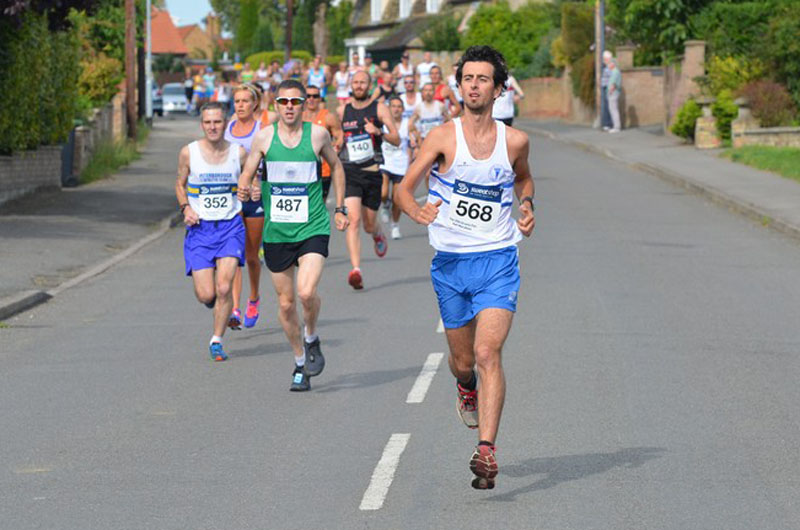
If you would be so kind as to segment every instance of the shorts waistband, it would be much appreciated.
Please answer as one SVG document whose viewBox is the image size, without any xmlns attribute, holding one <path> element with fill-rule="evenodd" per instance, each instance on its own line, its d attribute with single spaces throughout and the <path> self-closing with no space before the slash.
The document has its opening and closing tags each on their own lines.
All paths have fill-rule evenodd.
<svg viewBox="0 0 800 530">
<path fill-rule="evenodd" d="M 513 244 L 506 247 L 486 251 L 468 252 L 461 253 L 441 251 L 436 251 L 434 257 L 448 259 L 455 259 L 462 258 L 464 259 L 477 258 L 494 255 L 505 253 L 513 253 L 517 251 L 517 245 Z"/>
</svg>

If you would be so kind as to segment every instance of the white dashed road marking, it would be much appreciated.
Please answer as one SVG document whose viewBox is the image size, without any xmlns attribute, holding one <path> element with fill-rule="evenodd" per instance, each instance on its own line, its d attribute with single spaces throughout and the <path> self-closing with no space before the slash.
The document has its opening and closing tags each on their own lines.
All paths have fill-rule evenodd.
<svg viewBox="0 0 800 530">
<path fill-rule="evenodd" d="M 441 361 L 444 356 L 444 353 L 431 353 L 424 364 L 413 386 L 407 396 L 406 403 L 422 403 L 431 384 Z"/>
<path fill-rule="evenodd" d="M 368 487 L 364 494 L 359 508 L 363 511 L 377 510 L 382 507 L 398 466 L 400 457 L 404 450 L 410 438 L 410 434 L 393 434 L 385 447 L 381 458 L 374 471 Z"/>
<path fill-rule="evenodd" d="M 442 319 L 440 317 L 437 327 L 436 332 L 439 333 L 444 333 L 444 328 Z"/>
</svg>

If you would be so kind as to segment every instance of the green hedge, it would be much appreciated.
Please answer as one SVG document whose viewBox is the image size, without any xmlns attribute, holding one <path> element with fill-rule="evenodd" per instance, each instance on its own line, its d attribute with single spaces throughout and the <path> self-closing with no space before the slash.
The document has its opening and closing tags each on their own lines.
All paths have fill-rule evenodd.
<svg viewBox="0 0 800 530">
<path fill-rule="evenodd" d="M 0 19 L 0 114 L 0 153 L 7 154 L 18 150 L 33 149 L 42 144 L 51 144 L 63 142 L 69 134 L 75 110 L 79 52 L 78 43 L 71 32 L 49 32 L 46 16 L 28 12 L 22 18 L 19 25 L 8 19 Z"/>
<path fill-rule="evenodd" d="M 263 60 L 268 65 L 274 60 L 278 61 L 283 65 L 284 63 L 285 51 L 266 51 L 253 54 L 244 59 L 253 67 L 257 67 Z M 291 54 L 291 58 L 301 60 L 302 62 L 307 63 L 311 61 L 313 57 L 308 51 L 302 50 L 294 50 Z"/>
<path fill-rule="evenodd" d="M 706 41 L 712 53 L 719 56 L 735 56 L 751 54 L 760 47 L 767 29 L 769 20 L 776 7 L 770 2 L 759 1 L 759 2 L 725 3 L 716 2 L 709 5 L 691 19 L 691 23 L 695 36 Z"/>
</svg>

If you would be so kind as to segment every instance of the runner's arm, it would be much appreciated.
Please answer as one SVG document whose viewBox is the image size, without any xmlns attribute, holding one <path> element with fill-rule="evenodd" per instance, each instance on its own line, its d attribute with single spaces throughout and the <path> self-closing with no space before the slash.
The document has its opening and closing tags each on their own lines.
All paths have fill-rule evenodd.
<svg viewBox="0 0 800 530">
<path fill-rule="evenodd" d="M 330 135 L 326 129 L 322 127 L 312 126 L 312 144 L 315 139 L 318 146 L 320 145 L 319 155 L 328 163 L 331 169 L 331 177 L 334 187 L 336 202 L 336 208 L 341 208 L 344 204 L 344 199 L 345 177 L 343 167 L 339 158 L 332 145 Z M 348 216 L 339 212 L 334 214 L 334 221 L 337 229 L 341 231 L 346 229 L 349 224 Z"/>
<path fill-rule="evenodd" d="M 333 149 L 338 153 L 341 149 L 343 145 L 343 130 L 340 121 L 337 116 L 330 112 L 326 113 L 326 126 L 331 136 Z"/>
<path fill-rule="evenodd" d="M 383 141 L 386 141 L 395 146 L 400 146 L 400 135 L 395 126 L 389 110 L 385 105 L 378 105 L 377 112 L 378 118 L 387 128 L 389 132 L 383 135 Z"/>
<path fill-rule="evenodd" d="M 435 128 L 428 136 L 422 146 L 416 158 L 409 167 L 404 177 L 397 186 L 396 201 L 401 210 L 407 214 L 411 219 L 420 224 L 429 225 L 438 215 L 438 207 L 443 203 L 440 198 L 434 203 L 426 202 L 422 208 L 417 204 L 414 194 L 416 188 L 434 162 L 444 155 L 444 133 L 443 128 Z"/>
<path fill-rule="evenodd" d="M 266 151 L 267 141 L 268 136 L 271 140 L 272 127 L 259 131 L 256 135 L 251 146 L 251 151 L 247 158 L 239 178 L 238 189 L 238 196 L 242 201 L 250 199 L 257 200 L 260 198 L 260 185 L 253 186 L 253 182 L 259 165 Z"/>
<path fill-rule="evenodd" d="M 510 79 L 511 84 L 515 91 L 515 95 L 519 97 L 519 99 L 523 99 L 525 96 L 524 92 L 521 88 L 516 79 L 512 76 Z"/>
<path fill-rule="evenodd" d="M 453 119 L 457 117 L 461 114 L 461 106 L 453 90 L 448 87 L 446 89 L 448 93 L 448 99 L 451 105 L 445 105 L 445 106 L 449 113 L 449 108 L 451 108 L 455 111 L 450 115 L 450 119 Z"/>
<path fill-rule="evenodd" d="M 514 161 L 513 168 L 515 173 L 514 190 L 517 200 L 535 196 L 535 187 L 528 161 L 530 143 L 527 135 L 521 131 L 507 128 L 509 155 L 509 159 Z M 532 233 L 535 226 L 535 219 L 533 205 L 526 200 L 519 205 L 520 216 L 517 223 L 520 230 L 524 236 L 529 237 Z"/>
<path fill-rule="evenodd" d="M 184 216 L 184 223 L 188 226 L 196 224 L 199 220 L 199 216 L 193 210 L 189 205 L 187 187 L 190 170 L 190 158 L 188 146 L 184 146 L 179 153 L 178 161 L 177 176 L 175 188 L 176 196 L 180 208 Z"/>
</svg>

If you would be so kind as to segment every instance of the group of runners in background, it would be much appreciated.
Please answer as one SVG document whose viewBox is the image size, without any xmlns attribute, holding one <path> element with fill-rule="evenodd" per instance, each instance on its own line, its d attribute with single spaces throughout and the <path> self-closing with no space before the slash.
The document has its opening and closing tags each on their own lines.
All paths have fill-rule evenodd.
<svg viewBox="0 0 800 530">
<path fill-rule="evenodd" d="M 310 391 L 310 378 L 320 375 L 326 364 L 316 326 L 322 303 L 317 291 L 329 249 L 331 218 L 325 203 L 331 186 L 334 190 L 333 225 L 345 234 L 351 266 L 347 281 L 355 291 L 365 287 L 361 264 L 361 227 L 372 237 L 375 255 L 384 258 L 389 248 L 378 211 L 391 197 L 392 238 L 400 239 L 398 222 L 401 211 L 419 224 L 428 225 L 430 242 L 437 252 L 430 271 L 450 349 L 450 367 L 456 381 L 458 411 L 466 426 L 479 430 L 479 442 L 469 461 L 475 489 L 493 489 L 497 468 L 494 445 L 506 390 L 500 355 L 515 312 L 520 282 L 516 243 L 524 236 L 530 236 L 534 227 L 534 188 L 528 165 L 528 136 L 508 126 L 492 110 L 505 97 L 516 98 L 503 57 L 489 46 L 470 47 L 457 64 L 454 87 L 442 82 L 441 69 L 425 56 L 427 67 L 410 74 L 407 54 L 398 68 L 403 91 L 398 93 L 393 72 L 383 72 L 384 83 L 374 91 L 373 75 L 367 67 L 339 68 L 347 76 L 348 94 L 341 93 L 335 113 L 325 109 L 323 87 L 300 79 L 282 79 L 274 92 L 274 111 L 263 105 L 265 92 L 255 78 L 232 89 L 234 116 L 229 122 L 225 101 L 206 102 L 200 109 L 203 138 L 184 147 L 179 154 L 176 194 L 187 230 L 184 242 L 185 273 L 192 277 L 196 298 L 214 311 L 214 328 L 208 351 L 215 362 L 228 359 L 221 342 L 226 328 L 254 327 L 260 315 L 260 249 L 275 290 L 279 319 L 295 358 L 290 391 Z M 247 263 L 250 289 L 244 316 L 240 313 L 241 268 Z M 429 179 L 427 201 L 420 207 L 414 193 L 420 182 Z M 518 221 L 511 217 L 514 195 L 519 200 Z M 298 300 L 302 311 L 302 325 L 297 310 Z"/>
</svg>

